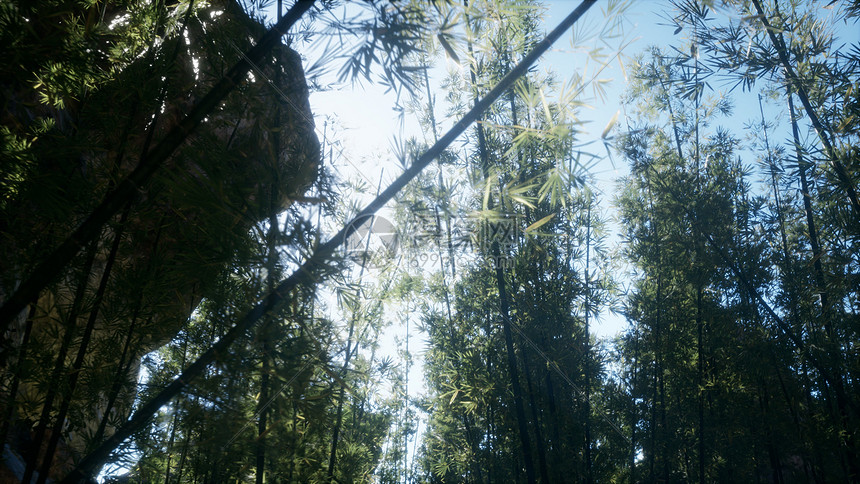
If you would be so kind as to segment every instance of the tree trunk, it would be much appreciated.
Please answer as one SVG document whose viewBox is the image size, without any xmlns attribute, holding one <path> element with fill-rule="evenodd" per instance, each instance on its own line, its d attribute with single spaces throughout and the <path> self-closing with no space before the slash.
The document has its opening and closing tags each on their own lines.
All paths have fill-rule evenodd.
<svg viewBox="0 0 860 484">
<path fill-rule="evenodd" d="M 257 440 L 255 444 L 256 471 L 255 476 L 256 484 L 263 484 L 265 479 L 266 443 L 267 422 L 269 398 L 271 350 L 269 342 L 271 327 L 273 322 L 270 318 L 261 327 L 259 333 L 262 337 L 261 348 L 261 360 L 260 394 L 257 408 L 258 424 Z M 273 185 L 269 198 L 269 229 L 267 235 L 267 281 L 266 288 L 269 293 L 274 289 L 277 281 L 276 277 L 278 258 L 277 242 L 280 237 L 277 212 L 279 207 L 278 198 L 278 187 Z M 281 102 L 275 105 L 275 113 L 273 124 L 276 132 L 281 132 Z M 272 142 L 274 155 L 278 157 L 281 151 L 280 136 L 274 136 Z M 275 72 L 274 82 L 277 87 L 281 85 L 281 69 L 277 68 Z M 282 0 L 277 0 L 277 19 L 280 23 L 282 16 Z M 272 173 L 273 179 L 277 179 L 277 173 Z M 275 62 L 281 63 L 280 55 Z M 276 161 L 273 166 L 278 166 Z"/>
<path fill-rule="evenodd" d="M 704 424 L 704 399 L 705 391 L 704 368 L 705 357 L 704 357 L 703 334 L 702 308 L 703 290 L 700 284 L 697 290 L 697 302 L 696 315 L 697 337 L 697 367 L 698 372 L 697 376 L 698 424 L 697 435 L 698 439 L 698 466 L 699 480 L 700 484 L 704 484 L 706 480 L 705 471 L 705 447 Z"/>
<path fill-rule="evenodd" d="M 529 397 L 529 403 L 533 425 L 535 432 L 539 469 L 542 482 L 547 483 L 551 482 L 548 471 L 545 444 L 542 429 L 542 424 L 535 399 L 535 394 L 537 390 L 533 388 L 531 376 L 530 366 L 527 361 L 528 355 L 524 349 L 522 352 L 523 366 L 523 370 L 526 380 Z"/>
<path fill-rule="evenodd" d="M 50 415 L 53 408 L 53 403 L 58 393 L 67 354 L 77 328 L 77 321 L 83 301 L 97 250 L 97 244 L 92 242 L 86 256 L 86 260 L 79 277 L 71 310 L 67 318 L 63 336 L 53 370 L 50 377 L 48 389 L 43 403 L 40 417 L 32 443 L 33 447 L 27 460 L 22 482 L 30 483 L 38 465 L 41 448 L 50 420 Z"/>
<path fill-rule="evenodd" d="M 584 278 L 584 330 L 585 346 L 584 367 L 585 417 L 584 415 L 585 427 L 585 440 L 586 484 L 592 484 L 593 480 L 592 463 L 591 411 L 591 404 L 590 400 L 591 392 L 591 361 L 590 330 L 589 322 L 590 314 L 590 272 L 591 208 L 592 202 L 590 193 L 589 192 L 587 209 L 586 236 L 586 264 Z"/>
<path fill-rule="evenodd" d="M 269 402 L 269 362 L 270 358 L 269 353 L 270 349 L 268 344 L 264 340 L 262 353 L 261 384 L 260 395 L 257 408 L 258 418 L 257 439 L 255 444 L 256 464 L 256 484 L 263 484 L 265 473 L 266 444 L 267 420 L 267 406 Z"/>
<path fill-rule="evenodd" d="M 21 375 L 27 356 L 30 337 L 32 332 L 33 319 L 37 305 L 33 304 L 28 315 L 21 344 L 19 349 L 7 400 L 2 427 L 0 430 L 0 448 L 4 448 L 16 413 L 16 403 L 17 395 L 21 379 Z"/>
<path fill-rule="evenodd" d="M 180 421 L 179 414 L 180 416 L 180 406 L 178 403 L 174 409 L 174 417 L 172 422 L 170 435 L 166 449 L 167 457 L 165 465 L 165 473 L 164 484 L 169 484 L 171 473 L 171 464 L 173 447 L 175 440 L 176 431 Z M 181 361 L 183 367 L 187 356 L 187 339 L 183 347 L 183 353 Z M 107 412 L 102 422 L 106 422 Z M 99 430 L 103 432 L 103 428 L 101 426 Z M 178 478 L 176 482 L 180 482 Z"/>
<path fill-rule="evenodd" d="M 515 409 L 527 479 L 529 484 L 536 484 L 536 479 L 532 459 L 527 424 L 522 397 L 522 391 L 519 380 L 519 375 L 514 350 L 507 293 L 501 263 L 500 253 L 497 242 L 493 242 L 493 254 L 496 266 L 496 280 L 499 292 L 501 311 L 503 332 L 505 340 L 510 381 L 514 396 Z"/>
<path fill-rule="evenodd" d="M 90 311 L 77 354 L 68 377 L 66 393 L 61 403 L 53 431 L 52 431 L 37 484 L 45 484 L 55 452 L 61 436 L 66 417 L 68 413 L 84 362 L 96 323 L 101 305 L 103 301 L 114 265 L 116 261 L 117 254 L 131 207 L 131 202 L 129 202 L 122 213 L 97 291 Z"/>
<path fill-rule="evenodd" d="M 633 339 L 634 337 L 634 353 L 633 360 L 631 393 L 632 401 L 632 409 L 630 417 L 631 436 L 630 443 L 630 455 L 629 459 L 630 477 L 630 484 L 636 484 L 636 457 L 637 451 L 636 442 L 636 430 L 639 420 L 638 409 L 636 403 L 636 398 L 634 391 L 638 382 L 638 370 L 640 358 L 639 351 L 639 339 L 638 330 L 634 330 Z"/>
<path fill-rule="evenodd" d="M 758 398 L 760 409 L 762 413 L 763 425 L 765 429 L 765 438 L 772 474 L 774 484 L 781 484 L 785 481 L 782 473 L 779 456 L 770 421 L 768 396 L 767 391 L 767 387 L 763 380 L 759 383 Z"/>
</svg>

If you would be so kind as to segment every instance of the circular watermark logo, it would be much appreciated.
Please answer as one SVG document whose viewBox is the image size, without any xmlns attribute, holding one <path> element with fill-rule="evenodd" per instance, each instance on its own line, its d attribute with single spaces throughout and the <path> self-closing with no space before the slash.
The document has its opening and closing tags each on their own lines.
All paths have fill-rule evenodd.
<svg viewBox="0 0 860 484">
<path fill-rule="evenodd" d="M 345 256 L 356 260 L 367 267 L 381 268 L 392 262 L 399 251 L 399 240 L 395 224 L 385 217 L 378 215 L 367 215 L 353 220 L 350 225 L 342 244 Z"/>
<path fill-rule="evenodd" d="M 520 235 L 519 218 L 517 214 L 496 214 L 492 217 L 468 215 L 464 217 L 449 217 L 444 219 L 434 211 L 416 211 L 411 214 L 411 218 L 401 230 L 388 218 L 378 215 L 366 215 L 352 221 L 342 243 L 343 255 L 368 268 L 383 269 L 403 255 L 410 267 L 419 268 L 430 266 L 447 265 L 455 253 L 464 251 L 478 253 L 491 258 L 494 264 L 508 267 L 514 262 L 510 255 L 516 248 Z"/>
</svg>

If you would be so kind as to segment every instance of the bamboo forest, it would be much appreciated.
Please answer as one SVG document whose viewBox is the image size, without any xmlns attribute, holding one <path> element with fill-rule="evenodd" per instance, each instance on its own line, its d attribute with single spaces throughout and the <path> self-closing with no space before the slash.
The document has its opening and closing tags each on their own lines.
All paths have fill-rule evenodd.
<svg viewBox="0 0 860 484">
<path fill-rule="evenodd" d="M 0 430 L 2 483 L 706 483 L 860 483 L 860 4 L 855 0 L 478 0 L 425 1 L 261 0 L 0 0 Z"/>
</svg>

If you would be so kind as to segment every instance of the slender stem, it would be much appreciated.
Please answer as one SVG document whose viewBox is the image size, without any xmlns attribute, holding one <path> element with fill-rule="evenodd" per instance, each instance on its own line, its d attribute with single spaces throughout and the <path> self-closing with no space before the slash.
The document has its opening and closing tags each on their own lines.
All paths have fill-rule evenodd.
<svg viewBox="0 0 860 484">
<path fill-rule="evenodd" d="M 591 357 L 590 334 L 589 320 L 590 312 L 590 260 L 591 238 L 591 217 L 592 201 L 590 191 L 587 195 L 586 244 L 586 262 L 584 276 L 584 320 L 585 354 L 584 361 L 585 423 L 585 448 L 586 470 L 586 483 L 591 484 L 593 481 L 592 463 L 591 412 L 590 392 L 591 382 Z"/>
</svg>

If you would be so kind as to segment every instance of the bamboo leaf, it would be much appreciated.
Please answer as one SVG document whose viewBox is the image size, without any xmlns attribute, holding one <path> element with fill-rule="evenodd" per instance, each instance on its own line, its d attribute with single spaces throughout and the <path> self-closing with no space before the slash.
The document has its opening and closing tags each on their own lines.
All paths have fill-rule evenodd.
<svg viewBox="0 0 860 484">
<path fill-rule="evenodd" d="M 485 182 L 485 187 L 483 201 L 483 208 L 486 210 L 489 206 L 489 202 L 491 191 L 491 180 L 489 176 Z"/>
<path fill-rule="evenodd" d="M 547 122 L 550 122 L 552 118 L 548 102 L 547 101 L 543 92 L 542 88 L 538 90 L 543 108 L 546 116 Z"/>
<path fill-rule="evenodd" d="M 515 195 L 509 194 L 509 198 L 513 200 L 529 207 L 530 208 L 535 208 L 535 205 L 527 198 Z"/>
<path fill-rule="evenodd" d="M 453 48 L 450 44 L 445 38 L 441 32 L 437 34 L 437 38 L 444 49 L 451 59 L 460 66 L 460 60 Z"/>
<path fill-rule="evenodd" d="M 608 134 L 611 130 L 616 122 L 620 113 L 619 109 L 613 116 L 607 124 L 602 133 L 600 137 L 605 140 Z"/>
<path fill-rule="evenodd" d="M 556 214 L 554 213 L 540 219 L 529 226 L 524 231 L 528 233 L 539 228 L 547 223 L 554 218 Z"/>
</svg>

